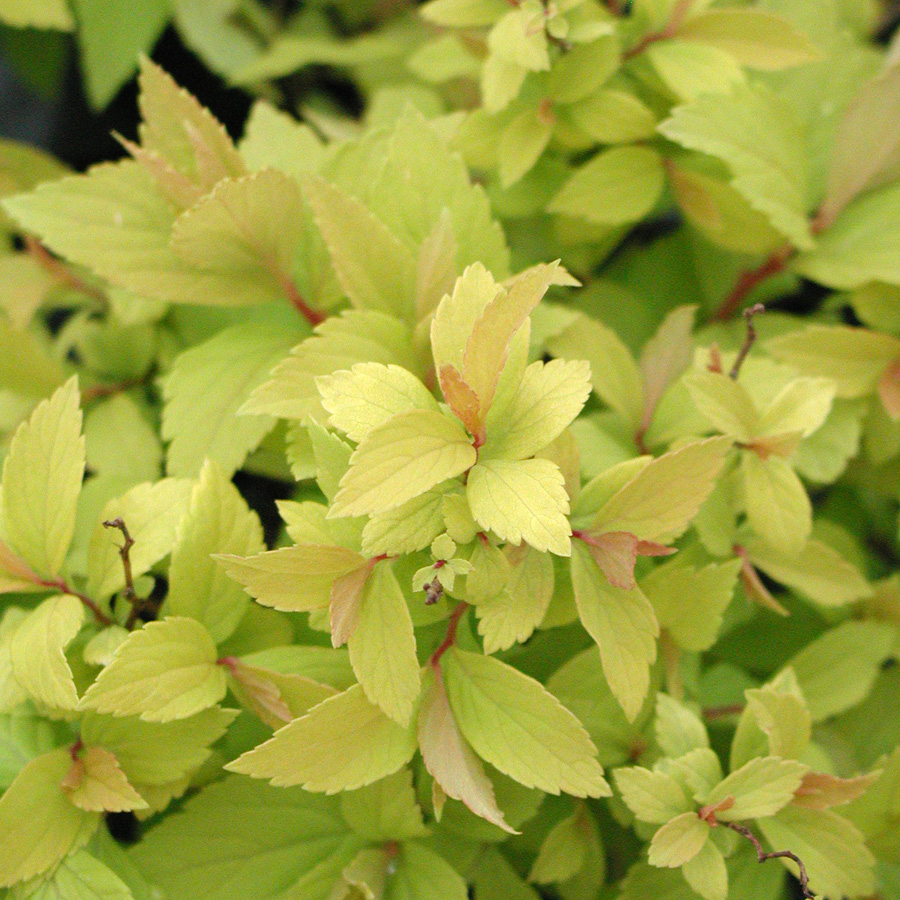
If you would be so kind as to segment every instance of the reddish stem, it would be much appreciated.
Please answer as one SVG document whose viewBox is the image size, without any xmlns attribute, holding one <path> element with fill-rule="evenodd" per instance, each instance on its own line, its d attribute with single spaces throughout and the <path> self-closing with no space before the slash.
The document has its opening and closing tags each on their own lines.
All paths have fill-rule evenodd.
<svg viewBox="0 0 900 900">
<path fill-rule="evenodd" d="M 307 321 L 313 327 L 324 321 L 327 316 L 323 313 L 315 310 L 307 304 L 297 287 L 291 279 L 283 275 L 279 275 L 279 281 L 290 302 Z"/>
<path fill-rule="evenodd" d="M 643 53 L 648 47 L 657 42 L 673 38 L 676 34 L 692 4 L 694 0 L 681 0 L 674 8 L 668 23 L 664 28 L 659 31 L 648 33 L 634 46 L 625 52 L 624 59 L 629 60 Z"/>
<path fill-rule="evenodd" d="M 745 707 L 743 703 L 736 703 L 728 705 L 716 707 L 709 707 L 702 709 L 703 718 L 713 721 L 742 713 Z"/>
<path fill-rule="evenodd" d="M 54 278 L 59 282 L 92 297 L 102 303 L 106 304 L 106 299 L 103 293 L 95 287 L 85 281 L 70 270 L 58 259 L 54 256 L 33 236 L 24 236 L 24 242 L 27 253 Z"/>
<path fill-rule="evenodd" d="M 42 580 L 35 582 L 40 586 L 61 591 L 62 593 L 71 595 L 77 598 L 91 611 L 98 622 L 106 626 L 114 624 L 114 620 L 103 612 L 95 601 L 83 593 L 76 590 L 71 587 L 62 579 L 55 580 Z"/>
<path fill-rule="evenodd" d="M 769 278 L 783 271 L 795 252 L 794 248 L 787 246 L 775 251 L 755 269 L 743 271 L 734 287 L 711 317 L 713 321 L 727 321 L 737 314 L 752 291 Z"/>
<path fill-rule="evenodd" d="M 431 667 L 437 667 L 442 656 L 455 644 L 459 623 L 469 604 L 463 601 L 459 603 L 449 618 L 447 630 L 444 640 L 442 642 L 432 655 L 430 661 Z"/>
<path fill-rule="evenodd" d="M 94 400 L 104 398 L 115 394 L 122 393 L 133 388 L 142 386 L 147 383 L 147 377 L 129 379 L 118 382 L 92 385 L 86 388 L 81 391 L 81 403 L 85 404 Z"/>
</svg>

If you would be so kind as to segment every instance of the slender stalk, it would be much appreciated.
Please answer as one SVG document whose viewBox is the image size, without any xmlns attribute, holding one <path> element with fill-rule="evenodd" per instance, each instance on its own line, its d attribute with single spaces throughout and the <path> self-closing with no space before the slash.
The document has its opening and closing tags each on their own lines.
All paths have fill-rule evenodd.
<svg viewBox="0 0 900 900">
<path fill-rule="evenodd" d="M 322 322 L 326 318 L 325 314 L 312 308 L 308 305 L 294 282 L 289 278 L 285 276 L 279 276 L 279 282 L 290 302 L 299 313 L 314 327 Z"/>
<path fill-rule="evenodd" d="M 795 252 L 792 247 L 783 247 L 774 252 L 762 263 L 754 269 L 743 272 L 735 285 L 712 316 L 712 321 L 727 321 L 734 317 L 741 308 L 749 295 L 754 289 L 771 277 L 783 271 Z"/>
<path fill-rule="evenodd" d="M 53 255 L 33 236 L 24 236 L 25 248 L 29 255 L 57 281 L 93 298 L 105 306 L 107 302 L 105 295 L 98 289 L 84 280 Z"/>
<path fill-rule="evenodd" d="M 757 858 L 760 863 L 773 859 L 784 858 L 792 860 L 797 866 L 799 870 L 799 885 L 803 896 L 809 900 L 813 900 L 817 896 L 809 889 L 809 879 L 807 871 L 803 862 L 794 852 L 789 850 L 771 851 L 765 851 L 759 840 L 747 826 L 733 822 L 717 822 L 721 825 L 741 835 L 752 843 L 757 853 Z"/>
<path fill-rule="evenodd" d="M 465 602 L 460 602 L 451 615 L 448 622 L 447 632 L 443 641 L 431 656 L 430 663 L 433 667 L 437 667 L 442 656 L 455 644 L 459 623 L 463 615 L 468 608 L 469 604 Z"/>
<path fill-rule="evenodd" d="M 80 600 L 85 607 L 89 609 L 99 623 L 105 626 L 114 624 L 114 620 L 104 612 L 94 600 L 85 594 L 71 587 L 65 580 L 60 578 L 55 580 L 40 580 L 35 583 L 39 586 L 58 590 L 63 593 L 73 596 Z"/>
<path fill-rule="evenodd" d="M 742 366 L 757 338 L 757 333 L 753 323 L 753 317 L 765 311 L 765 306 L 758 303 L 744 311 L 743 315 L 746 323 L 746 336 L 732 368 L 729 373 L 729 377 L 733 380 L 737 380 Z"/>
<path fill-rule="evenodd" d="M 146 600 L 137 597 L 134 586 L 133 573 L 130 557 L 130 551 L 135 542 L 130 533 L 124 521 L 120 516 L 112 520 L 102 521 L 103 526 L 107 528 L 115 528 L 121 531 L 124 541 L 119 550 L 124 572 L 125 586 L 121 594 L 131 605 L 131 609 L 125 624 L 126 629 L 132 630 L 137 622 L 139 616 L 146 604 Z"/>
<path fill-rule="evenodd" d="M 672 11 L 669 21 L 663 29 L 646 34 L 637 44 L 625 52 L 624 59 L 629 60 L 643 53 L 648 47 L 657 42 L 673 38 L 683 22 L 694 0 L 681 0 Z"/>
</svg>

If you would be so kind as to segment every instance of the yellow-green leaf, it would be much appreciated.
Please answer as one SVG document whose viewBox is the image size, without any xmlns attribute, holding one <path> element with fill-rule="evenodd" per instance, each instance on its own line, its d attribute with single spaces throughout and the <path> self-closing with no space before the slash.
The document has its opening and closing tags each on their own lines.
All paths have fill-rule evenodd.
<svg viewBox="0 0 900 900">
<path fill-rule="evenodd" d="M 676 868 L 692 860 L 700 851 L 710 837 L 710 826 L 694 812 L 686 812 L 669 821 L 655 833 L 649 847 L 648 859 L 651 865 L 663 868 Z"/>
<path fill-rule="evenodd" d="M 61 782 L 61 786 L 71 802 L 81 809 L 93 812 L 121 812 L 147 808 L 148 804 L 129 783 L 114 754 L 103 748 L 96 746 L 86 749 L 73 760 L 71 768 Z"/>
<path fill-rule="evenodd" d="M 763 461 L 755 452 L 747 451 L 742 454 L 741 468 L 744 479 L 744 493 L 748 521 L 753 530 L 777 550 L 793 554 L 800 552 L 810 533 L 812 525 L 810 500 L 802 483 L 787 461 L 777 456 L 770 456 Z"/>
</svg>

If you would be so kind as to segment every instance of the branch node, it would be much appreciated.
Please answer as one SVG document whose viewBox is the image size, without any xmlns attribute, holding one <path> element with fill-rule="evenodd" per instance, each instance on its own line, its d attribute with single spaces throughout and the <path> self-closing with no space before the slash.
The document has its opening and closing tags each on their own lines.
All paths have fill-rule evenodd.
<svg viewBox="0 0 900 900">
<path fill-rule="evenodd" d="M 738 355 L 732 368 L 729 373 L 729 377 L 733 380 L 737 380 L 742 366 L 757 338 L 757 333 L 753 323 L 753 317 L 759 314 L 765 312 L 765 305 L 758 303 L 743 312 L 747 330 L 745 339 L 739 351 Z"/>
<path fill-rule="evenodd" d="M 808 873 L 803 862 L 794 852 L 789 850 L 773 851 L 765 851 L 760 841 L 747 826 L 734 822 L 725 822 L 717 821 L 717 824 L 736 832 L 751 842 L 756 850 L 758 862 L 762 863 L 772 859 L 786 858 L 792 860 L 797 866 L 799 870 L 799 885 L 804 898 L 808 900 L 815 900 L 816 894 L 810 890 Z"/>
<path fill-rule="evenodd" d="M 125 522 L 121 517 L 101 522 L 104 527 L 118 529 L 123 534 L 124 543 L 118 548 L 124 571 L 125 585 L 121 594 L 132 606 L 125 626 L 128 630 L 132 630 L 147 601 L 137 597 L 134 586 L 132 566 L 130 556 L 130 551 L 135 542 L 129 531 Z"/>
</svg>

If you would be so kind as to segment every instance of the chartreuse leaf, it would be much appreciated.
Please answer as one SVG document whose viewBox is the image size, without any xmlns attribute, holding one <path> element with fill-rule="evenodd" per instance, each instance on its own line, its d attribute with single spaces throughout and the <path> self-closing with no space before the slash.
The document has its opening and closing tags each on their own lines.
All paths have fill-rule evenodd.
<svg viewBox="0 0 900 900">
<path fill-rule="evenodd" d="M 99 823 L 100 815 L 77 808 L 68 800 L 60 784 L 73 763 L 68 750 L 61 748 L 35 758 L 22 769 L 12 784 L 0 798 L 0 832 L 5 836 L 0 851 L 0 887 L 8 887 L 49 871 L 69 853 L 86 843 Z"/>
<path fill-rule="evenodd" d="M 0 716 L 0 787 L 4 790 L 10 786 L 18 773 L 29 761 L 53 748 L 57 740 L 52 723 L 24 709 L 14 713 Z"/>
<path fill-rule="evenodd" d="M 726 900 L 729 885 L 728 872 L 723 854 L 712 840 L 707 840 L 696 855 L 682 866 L 682 873 L 690 886 L 706 900 Z"/>
<path fill-rule="evenodd" d="M 796 761 L 767 756 L 754 758 L 720 782 L 709 794 L 706 800 L 707 805 L 714 806 L 729 797 L 734 797 L 734 803 L 729 807 L 716 810 L 716 817 L 723 821 L 734 821 L 771 816 L 790 803 L 805 774 L 808 770 L 807 766 Z"/>
<path fill-rule="evenodd" d="M 825 633 L 809 643 L 788 662 L 794 672 L 815 723 L 846 710 L 861 702 L 870 692 L 884 662 L 891 653 L 895 636 L 890 626 L 876 621 L 847 621 Z"/>
<path fill-rule="evenodd" d="M 329 424 L 343 432 L 354 442 L 359 442 L 374 428 L 384 424 L 395 415 L 417 409 L 438 411 L 437 403 L 422 383 L 409 371 L 398 366 L 372 363 L 358 363 L 348 370 L 340 370 L 330 375 L 320 376 L 315 380 L 324 406 L 329 415 Z"/>
<path fill-rule="evenodd" d="M 801 250 L 811 249 L 813 244 L 805 209 L 806 174 L 804 157 L 800 150 L 803 144 L 798 125 L 789 112 L 789 108 L 773 95 L 762 90 L 736 86 L 729 95 L 704 94 L 687 104 L 674 108 L 671 117 L 657 128 L 664 136 L 685 147 L 718 157 L 731 168 L 733 186 L 757 209 L 765 214 L 774 226 Z"/>
<path fill-rule="evenodd" d="M 795 432 L 807 437 L 820 428 L 831 410 L 836 390 L 835 382 L 829 378 L 817 378 L 801 377 L 789 382 L 773 399 L 763 411 L 759 424 L 760 433 L 762 437 Z"/>
<path fill-rule="evenodd" d="M 748 542 L 746 548 L 752 564 L 773 579 L 824 606 L 840 606 L 870 596 L 873 590 L 856 566 L 840 554 L 835 548 L 812 537 L 797 554 L 780 551 L 758 540 Z"/>
<path fill-rule="evenodd" d="M 572 550 L 572 580 L 578 612 L 583 625 L 599 647 L 605 676 L 613 693 L 619 701 L 628 719 L 633 721 L 640 710 L 649 688 L 651 664 L 656 660 L 656 639 L 659 633 L 659 626 L 649 601 L 638 587 L 627 590 L 615 587 L 608 582 L 594 561 L 587 546 L 578 540 Z"/>
<path fill-rule="evenodd" d="M 229 770 L 259 778 L 269 778 L 274 786 L 302 785 L 306 790 L 330 794 L 362 787 L 394 773 L 411 759 L 416 749 L 415 726 L 401 727 L 367 699 L 360 685 L 355 685 L 342 693 L 328 699 L 281 729 L 270 739 L 226 766 Z"/>
<path fill-rule="evenodd" d="M 760 9 L 716 9 L 704 11 L 688 19 L 678 30 L 679 38 L 709 45 L 728 53 L 744 65 L 759 70 L 776 70 L 815 61 L 820 55 L 815 45 L 787 20 Z"/>
<path fill-rule="evenodd" d="M 749 442 L 758 431 L 760 426 L 760 415 L 746 389 L 737 381 L 724 374 L 701 370 L 695 370 L 684 377 L 683 382 L 701 415 L 716 429 L 742 442 Z"/>
<path fill-rule="evenodd" d="M 191 617 L 204 624 L 216 643 L 221 642 L 233 632 L 246 611 L 249 599 L 245 591 L 227 576 L 210 554 L 219 553 L 247 555 L 261 552 L 264 548 L 262 530 L 258 517 L 249 507 L 216 463 L 208 461 L 201 471 L 199 479 L 192 492 L 189 511 L 180 524 L 169 570 L 169 590 L 165 605 L 166 615 Z"/>
<path fill-rule="evenodd" d="M 805 329 L 788 332 L 765 342 L 765 350 L 776 358 L 790 364 L 809 376 L 829 378 L 836 383 L 838 397 L 862 397 L 872 392 L 886 367 L 900 355 L 900 341 L 893 336 L 864 329 L 841 326 L 808 325 Z"/>
<path fill-rule="evenodd" d="M 220 738 L 237 715 L 236 711 L 213 707 L 188 717 L 164 723 L 144 721 L 136 717 L 117 717 L 90 712 L 85 713 L 81 721 L 81 738 L 86 748 L 101 747 L 114 755 L 122 771 L 132 784 L 155 786 L 164 785 L 185 777 L 200 767 L 211 755 L 210 745 Z"/>
<path fill-rule="evenodd" d="M 369 518 L 362 531 L 362 551 L 371 557 L 386 554 L 392 555 L 410 553 L 426 548 L 445 529 L 444 518 L 444 499 L 447 495 L 439 488 L 427 492 L 390 511 Z"/>
<path fill-rule="evenodd" d="M 700 851 L 709 838 L 710 826 L 694 812 L 686 812 L 672 819 L 660 828 L 654 835 L 649 847 L 648 860 L 651 865 L 663 868 L 676 868 L 692 860 Z"/>
<path fill-rule="evenodd" d="M 28 419 L 16 430 L 3 466 L 0 524 L 6 543 L 38 573 L 45 576 L 58 574 L 70 545 L 75 527 L 76 504 L 81 489 L 85 460 L 85 444 L 81 432 L 82 418 L 77 378 L 72 378 L 49 399 L 41 402 Z"/>
<path fill-rule="evenodd" d="M 741 560 L 737 559 L 721 564 L 711 563 L 701 568 L 683 565 L 677 559 L 657 567 L 639 584 L 650 601 L 661 627 L 666 629 L 680 647 L 690 651 L 697 652 L 711 648 L 719 635 L 725 611 L 731 601 L 741 566 Z"/>
<path fill-rule="evenodd" d="M 577 813 L 559 821 L 544 838 L 528 877 L 529 882 L 547 884 L 566 881 L 576 875 L 583 866 L 587 849 L 585 845 L 586 834 L 583 825 L 578 821 L 579 817 Z"/>
<path fill-rule="evenodd" d="M 185 803 L 183 813 L 168 817 L 149 831 L 130 853 L 142 871 L 173 900 L 194 900 L 200 878 L 209 900 L 229 900 L 238 896 L 251 900 L 264 900 L 288 892 L 326 900 L 343 867 L 348 865 L 365 842 L 351 834 L 341 818 L 338 801 L 296 789 L 280 790 L 244 778 L 228 777 L 207 787 Z M 223 819 L 230 823 L 226 832 L 222 829 Z"/>
<path fill-rule="evenodd" d="M 454 420 L 435 411 L 418 409 L 396 415 L 380 426 L 370 431 L 351 456 L 350 469 L 341 481 L 341 489 L 335 497 L 329 514 L 335 516 L 354 516 L 384 512 L 397 507 L 450 478 L 460 475 L 474 465 L 477 454 L 465 432 Z"/>
<path fill-rule="evenodd" d="M 516 116 L 503 131 L 498 147 L 499 174 L 502 186 L 508 188 L 517 182 L 532 169 L 546 148 L 552 136 L 555 122 L 551 116 L 542 115 L 540 109 L 528 109 Z"/>
<path fill-rule="evenodd" d="M 12 673 L 16 681 L 30 698 L 52 709 L 71 710 L 78 705 L 78 696 L 72 673 L 65 656 L 65 649 L 78 633 L 84 620 L 84 608 L 78 599 L 70 595 L 47 599 L 25 618 L 15 632 L 9 646 L 9 655 Z"/>
<path fill-rule="evenodd" d="M 569 112 L 572 118 L 583 131 L 598 142 L 605 144 L 616 144 L 642 140 L 653 136 L 657 121 L 649 107 L 632 94 L 624 91 L 608 89 L 601 89 L 571 106 Z"/>
<path fill-rule="evenodd" d="M 297 336 L 291 330 L 272 325 L 254 323 L 233 326 L 178 355 L 162 382 L 163 394 L 162 437 L 170 442 L 167 452 L 167 472 L 176 476 L 197 477 L 206 458 L 214 459 L 229 475 L 243 464 L 247 454 L 256 448 L 275 423 L 270 416 L 245 416 L 236 414 L 255 388 L 265 380 L 272 367 L 285 356 Z"/>
<path fill-rule="evenodd" d="M 527 460 L 488 459 L 472 468 L 466 485 L 466 495 L 475 521 L 485 529 L 493 532 L 503 540 L 516 545 L 523 541 L 540 551 L 549 551 L 558 555 L 567 556 L 571 553 L 570 527 L 566 517 L 569 511 L 569 503 L 562 473 L 555 464 L 545 459 L 535 458 Z"/>
<path fill-rule="evenodd" d="M 746 84 L 746 78 L 740 65 L 732 56 L 710 45 L 674 39 L 654 43 L 646 50 L 648 59 L 664 84 L 675 97 L 685 101 L 692 101 L 704 94 L 727 94 L 733 86 Z"/>
<path fill-rule="evenodd" d="M 129 886 L 109 867 L 105 865 L 87 851 L 79 851 L 64 859 L 48 880 L 30 884 L 24 888 L 21 896 L 26 896 L 31 900 L 53 900 L 64 897 L 68 900 L 134 900 L 134 895 Z"/>
<path fill-rule="evenodd" d="M 826 896 L 842 896 L 868 892 L 874 889 L 874 857 L 865 844 L 862 834 L 848 820 L 829 810 L 812 810 L 791 805 L 782 810 L 775 816 L 761 820 L 758 826 L 769 843 L 776 851 L 788 847 L 803 861 L 809 877 L 810 887 Z M 783 863 L 794 875 L 799 874 L 795 864 L 784 858 Z"/>
<path fill-rule="evenodd" d="M 592 529 L 598 531 L 627 531 L 642 540 L 666 543 L 681 535 L 711 492 L 731 447 L 731 440 L 726 437 L 716 437 L 687 444 L 650 462 L 607 501 L 593 518 Z"/>
<path fill-rule="evenodd" d="M 133 633 L 117 649 L 112 661 L 100 674 L 81 700 L 82 708 L 121 716 L 138 715 L 148 722 L 164 722 L 185 718 L 212 706 L 225 697 L 226 689 L 226 674 L 224 668 L 218 665 L 215 643 L 206 628 L 198 621 L 184 617 L 170 617 L 149 623 Z"/>
<path fill-rule="evenodd" d="M 326 685 L 322 685 L 300 674 L 280 673 L 247 664 L 230 656 L 226 663 L 229 675 L 229 688 L 243 707 L 274 729 L 281 727 L 284 723 L 305 714 L 310 709 L 338 691 Z"/>
<path fill-rule="evenodd" d="M 417 803 L 410 770 L 405 768 L 366 787 L 341 794 L 341 813 L 354 832 L 371 841 L 406 840 L 427 835 L 421 810 Z"/>
<path fill-rule="evenodd" d="M 17 28 L 30 28 L 53 29 L 63 31 L 74 31 L 75 22 L 65 0 L 24 0 L 24 2 L 5 2 L 0 5 L 0 20 L 7 24 Z"/>
<path fill-rule="evenodd" d="M 637 221 L 647 215 L 657 203 L 664 185 L 664 175 L 661 158 L 656 151 L 646 147 L 629 146 L 613 148 L 600 153 L 574 172 L 548 206 L 548 211 L 582 219 L 600 225 L 622 225 Z"/>
<path fill-rule="evenodd" d="M 421 14 L 425 19 L 438 25 L 457 27 L 478 27 L 491 25 L 508 11 L 508 7 L 500 0 L 450 0 L 431 0 L 421 7 Z"/>
<path fill-rule="evenodd" d="M 442 664 L 450 705 L 461 732 L 477 754 L 500 771 L 522 784 L 556 794 L 562 791 L 577 796 L 604 796 L 610 792 L 596 758 L 596 749 L 579 721 L 536 681 L 494 658 L 454 649 L 443 656 Z"/>
<path fill-rule="evenodd" d="M 661 692 L 656 695 L 656 706 L 655 735 L 660 748 L 667 757 L 678 758 L 694 750 L 709 747 L 709 739 L 704 725 L 699 716 L 684 704 L 667 694 Z"/>
<path fill-rule="evenodd" d="M 347 642 L 353 669 L 369 700 L 379 706 L 389 717 L 405 727 L 409 723 L 421 686 L 413 625 L 405 597 L 390 564 L 383 563 L 374 567 L 363 589 L 357 624 Z"/>
<path fill-rule="evenodd" d="M 900 267 L 897 263 L 897 248 L 900 241 L 900 221 L 897 214 L 897 205 L 900 198 L 900 186 L 895 183 L 880 190 L 867 192 L 851 203 L 830 227 L 821 236 L 815 249 L 801 255 L 792 266 L 801 275 L 833 288 L 848 289 L 861 287 L 873 281 L 896 285 L 900 284 Z"/>
<path fill-rule="evenodd" d="M 101 515 L 101 522 L 122 517 L 135 543 L 129 554 L 133 577 L 144 574 L 170 552 L 175 542 L 178 525 L 188 510 L 192 485 L 187 479 L 168 478 L 158 482 L 140 484 L 105 505 Z M 88 575 L 87 592 L 93 596 L 105 597 L 125 587 L 125 577 L 119 550 L 121 538 L 120 531 L 108 529 L 98 522 L 91 538 L 88 559 Z"/>
<path fill-rule="evenodd" d="M 478 631 L 483 636 L 485 653 L 491 653 L 508 649 L 515 644 L 526 641 L 543 620 L 552 599 L 554 587 L 554 568 L 552 558 L 531 548 L 510 546 L 506 548 L 505 555 L 510 564 L 504 587 L 496 596 L 477 605 L 475 614 L 479 617 Z"/>
<path fill-rule="evenodd" d="M 800 552 L 810 533 L 812 525 L 812 514 L 810 500 L 801 481 L 787 461 L 777 456 L 770 456 L 763 461 L 755 452 L 743 452 L 741 463 L 741 469 L 744 479 L 744 493 L 748 522 L 753 530 L 778 551 L 793 554 Z"/>
<path fill-rule="evenodd" d="M 385 883 L 384 900 L 428 900 L 439 897 L 449 900 L 466 900 L 468 893 L 466 882 L 462 877 L 444 858 L 422 844 L 415 842 L 408 842 L 401 846 L 393 872 L 389 873 Z"/>
<path fill-rule="evenodd" d="M 694 806 L 693 800 L 688 796 L 682 784 L 671 775 L 656 770 L 652 771 L 639 766 L 617 768 L 614 773 L 615 784 L 624 802 L 640 821 L 652 824 L 663 824 L 692 810 Z"/>
<path fill-rule="evenodd" d="M 361 567 L 367 561 L 358 553 L 343 547 L 314 545 L 300 545 L 262 553 L 256 556 L 244 558 L 226 554 L 216 558 L 229 576 L 240 584 L 262 605 L 285 611 L 307 611 L 328 607 L 333 585 L 336 579 Z"/>
<path fill-rule="evenodd" d="M 148 804 L 129 783 L 114 755 L 104 748 L 95 746 L 80 752 L 74 760 L 71 768 L 60 784 L 73 805 L 85 810 L 96 812 L 120 812 L 147 808 Z"/>
<path fill-rule="evenodd" d="M 536 362 L 526 368 L 523 378 L 510 404 L 494 427 L 488 427 L 486 444 L 480 454 L 484 457 L 493 456 L 510 459 L 525 459 L 554 441 L 580 412 L 590 393 L 591 388 L 589 363 L 580 360 L 574 361 L 553 360 L 548 363 Z"/>
<path fill-rule="evenodd" d="M 77 35 L 88 97 L 94 109 L 102 109 L 115 95 L 118 90 L 134 73 L 136 61 L 141 54 L 150 50 L 165 26 L 170 15 L 170 5 L 164 0 L 153 0 L 149 4 L 135 0 L 119 4 L 115 18 L 108 17 L 108 8 L 94 0 L 72 0 L 78 23 Z"/>
<path fill-rule="evenodd" d="M 418 742 L 426 768 L 447 797 L 463 802 L 472 812 L 508 832 L 513 833 L 496 802 L 493 785 L 485 772 L 482 764 L 462 735 L 452 712 L 444 684 L 441 669 L 436 666 L 426 680 L 418 716 Z"/>
<path fill-rule="evenodd" d="M 312 208 L 316 222 L 327 244 L 341 286 L 355 308 L 381 310 L 406 321 L 412 317 L 414 298 L 412 292 L 415 282 L 415 260 L 409 248 L 360 202 L 317 176 L 307 176 L 303 183 L 303 191 Z"/>
<path fill-rule="evenodd" d="M 272 369 L 271 378 L 259 385 L 240 409 L 241 414 L 263 414 L 301 420 L 311 416 L 322 422 L 327 416 L 321 405 L 315 377 L 319 375 L 330 375 L 338 370 L 351 368 L 357 362 L 403 363 L 409 369 L 415 368 L 409 349 L 411 337 L 408 329 L 400 320 L 380 312 L 365 310 L 350 310 L 328 318 L 314 330 L 314 334 L 293 349 L 291 355 Z"/>
<path fill-rule="evenodd" d="M 584 316 L 579 316 L 575 322 L 548 342 L 548 350 L 555 355 L 569 359 L 584 359 L 590 363 L 591 381 L 594 392 L 606 403 L 635 425 L 639 423 L 643 404 L 642 397 L 641 376 L 630 352 L 615 332 L 599 322 Z"/>
</svg>

